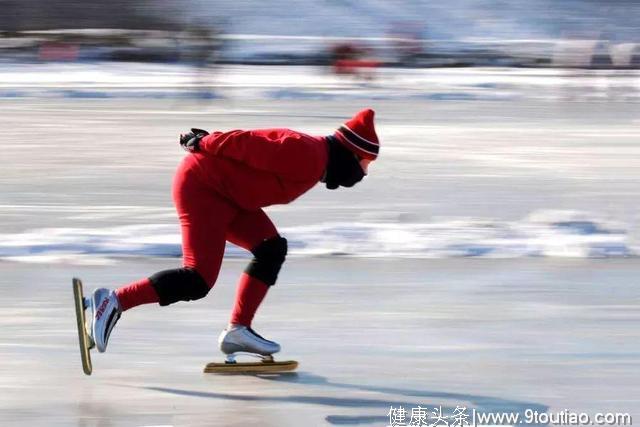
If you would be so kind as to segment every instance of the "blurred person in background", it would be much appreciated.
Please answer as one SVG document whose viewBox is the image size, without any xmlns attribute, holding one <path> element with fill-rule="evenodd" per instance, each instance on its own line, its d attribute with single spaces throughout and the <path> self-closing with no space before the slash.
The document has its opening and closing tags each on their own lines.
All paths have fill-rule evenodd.
<svg viewBox="0 0 640 427">
<path fill-rule="evenodd" d="M 193 66 L 194 74 L 193 84 L 199 98 L 209 98 L 213 96 L 211 89 L 213 85 L 213 76 L 215 72 L 214 66 L 219 60 L 220 51 L 222 47 L 222 42 L 218 28 L 211 25 L 206 26 L 198 24 L 194 24 L 186 29 L 182 35 L 182 43 L 181 60 Z"/>
<path fill-rule="evenodd" d="M 331 61 L 333 72 L 338 75 L 350 76 L 360 78 L 366 80 L 373 80 L 375 75 L 375 70 L 381 65 L 380 61 L 373 58 L 373 50 L 365 45 L 352 42 L 344 42 L 332 46 L 330 52 Z"/>
<path fill-rule="evenodd" d="M 218 338 L 221 351 L 228 355 L 242 351 L 268 357 L 281 349 L 279 344 L 261 337 L 251 327 L 255 313 L 269 290 L 276 282 L 278 274 L 287 254 L 287 240 L 281 235 L 262 208 L 276 204 L 288 204 L 322 181 L 329 190 L 354 186 L 367 174 L 369 163 L 377 158 L 380 144 L 374 126 L 374 110 L 367 109 L 361 111 L 329 136 L 319 137 L 288 129 L 272 129 L 217 131 L 210 134 L 205 130 L 194 129 L 180 137 L 180 145 L 190 153 L 180 163 L 173 182 L 173 197 L 181 225 L 183 257 L 183 267 L 162 271 L 112 291 L 104 288 L 95 290 L 91 299 L 91 335 L 99 352 L 105 352 L 111 331 L 123 312 L 142 304 L 157 303 L 164 306 L 181 301 L 198 300 L 207 295 L 217 279 L 227 241 L 252 252 L 253 258 L 238 281 L 236 298 L 229 323 Z"/>
</svg>

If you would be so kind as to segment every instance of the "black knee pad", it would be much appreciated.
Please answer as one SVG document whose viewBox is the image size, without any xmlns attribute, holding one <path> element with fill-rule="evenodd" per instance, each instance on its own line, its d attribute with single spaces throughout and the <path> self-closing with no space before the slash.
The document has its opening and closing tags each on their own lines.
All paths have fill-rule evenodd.
<svg viewBox="0 0 640 427">
<path fill-rule="evenodd" d="M 153 275 L 149 278 L 159 298 L 159 302 L 162 307 L 179 301 L 187 301 L 200 299 L 206 296 L 209 292 L 210 288 L 203 278 L 195 269 L 189 268 L 178 268 L 159 272 Z"/>
<path fill-rule="evenodd" d="M 278 274 L 285 260 L 287 253 L 287 240 L 281 236 L 277 236 L 272 238 L 265 240 L 252 250 L 254 257 L 245 270 L 245 273 L 260 280 L 269 286 L 273 286 L 277 279 Z"/>
</svg>

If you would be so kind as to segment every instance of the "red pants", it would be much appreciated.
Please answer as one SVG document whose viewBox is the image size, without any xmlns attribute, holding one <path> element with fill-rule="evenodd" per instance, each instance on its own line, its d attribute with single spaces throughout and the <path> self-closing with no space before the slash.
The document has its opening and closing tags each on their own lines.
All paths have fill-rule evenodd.
<svg viewBox="0 0 640 427">
<path fill-rule="evenodd" d="M 249 211 L 242 210 L 218 194 L 204 183 L 194 162 L 184 160 L 175 176 L 173 186 L 173 197 L 181 225 L 183 258 L 183 266 L 196 269 L 211 287 L 215 283 L 223 257 L 226 240 L 247 250 L 251 250 L 263 241 L 278 234 L 276 228 L 263 210 Z"/>
<path fill-rule="evenodd" d="M 219 194 L 206 184 L 192 158 L 187 157 L 178 168 L 173 183 L 173 198 L 178 214 L 181 226 L 183 258 L 183 266 L 195 269 L 202 277 L 210 288 L 215 284 L 223 258 L 227 240 L 247 250 L 251 250 L 267 239 L 277 236 L 277 230 L 263 210 L 249 211 L 241 209 Z M 249 327 L 254 314 L 269 288 L 259 280 L 243 274 L 239 281 L 236 302 L 232 315 L 231 322 L 244 324 Z M 123 311 L 141 304 L 158 302 L 158 297 L 149 279 L 144 279 L 115 290 Z"/>
</svg>

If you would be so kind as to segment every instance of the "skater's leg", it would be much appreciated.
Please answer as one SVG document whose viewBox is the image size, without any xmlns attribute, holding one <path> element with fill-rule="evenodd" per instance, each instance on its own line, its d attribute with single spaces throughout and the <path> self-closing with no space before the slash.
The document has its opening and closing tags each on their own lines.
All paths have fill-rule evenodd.
<svg viewBox="0 0 640 427">
<path fill-rule="evenodd" d="M 176 174 L 173 187 L 173 196 L 181 225 L 183 258 L 183 267 L 159 272 L 150 277 L 132 283 L 116 290 L 122 309 L 126 310 L 142 304 L 158 302 L 163 306 L 179 301 L 195 300 L 204 297 L 215 283 L 221 264 L 225 246 L 226 230 L 238 210 L 224 199 L 200 182 L 189 162 L 183 162 Z"/>
<path fill-rule="evenodd" d="M 175 175 L 173 196 L 180 220 L 182 238 L 183 268 L 163 271 L 151 276 L 150 280 L 159 297 L 160 305 L 166 305 L 179 301 L 187 301 L 202 298 L 207 294 L 216 281 L 221 265 L 226 242 L 226 231 L 237 212 L 237 208 L 202 183 L 194 170 L 189 170 L 185 173 Z"/>
<path fill-rule="evenodd" d="M 286 240 L 279 236 L 275 227 L 264 211 L 244 211 L 239 213 L 229 227 L 226 238 L 231 242 L 254 253 L 254 258 L 241 276 L 238 282 L 235 304 L 231 315 L 230 324 L 250 327 L 255 313 L 266 295 L 269 287 L 275 284 L 278 273 L 286 255 Z"/>
<path fill-rule="evenodd" d="M 266 339 L 256 333 L 251 327 L 252 320 L 257 310 L 267 293 L 269 287 L 275 284 L 279 270 L 286 256 L 287 246 L 286 240 L 278 235 L 276 228 L 262 210 L 249 212 L 239 212 L 227 231 L 227 239 L 237 245 L 251 251 L 254 257 L 241 276 L 238 284 L 235 304 L 232 313 L 229 327 L 222 332 L 218 341 L 222 352 L 229 355 L 239 352 L 248 352 L 268 356 L 280 351 L 280 344 Z"/>
<path fill-rule="evenodd" d="M 159 302 L 159 297 L 148 277 L 114 290 L 123 312 L 139 305 Z"/>
<path fill-rule="evenodd" d="M 95 290 L 91 301 L 92 316 L 91 329 L 92 336 L 100 353 L 105 351 L 112 330 L 123 311 L 142 304 L 157 302 L 161 305 L 167 305 L 179 301 L 188 301 L 203 298 L 215 283 L 222 261 L 226 240 L 226 230 L 238 211 L 234 206 L 202 183 L 192 158 L 187 156 L 180 166 L 174 178 L 173 195 L 181 226 L 183 250 L 183 268 L 161 271 L 149 277 L 122 287 L 113 292 L 103 288 Z"/>
</svg>

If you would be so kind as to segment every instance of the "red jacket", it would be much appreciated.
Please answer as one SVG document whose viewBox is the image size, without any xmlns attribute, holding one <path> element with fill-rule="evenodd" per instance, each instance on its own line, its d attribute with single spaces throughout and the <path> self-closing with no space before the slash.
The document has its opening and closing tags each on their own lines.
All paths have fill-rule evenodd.
<svg viewBox="0 0 640 427">
<path fill-rule="evenodd" d="M 236 130 L 225 132 L 215 132 L 203 138 L 200 143 L 200 151 L 189 156 L 196 162 L 205 180 L 215 191 L 236 203 L 241 208 L 252 210 L 275 204 L 285 204 L 292 201 L 313 187 L 324 175 L 328 160 L 327 140 L 323 137 L 314 137 L 288 129 L 258 129 L 248 131 Z"/>
</svg>

